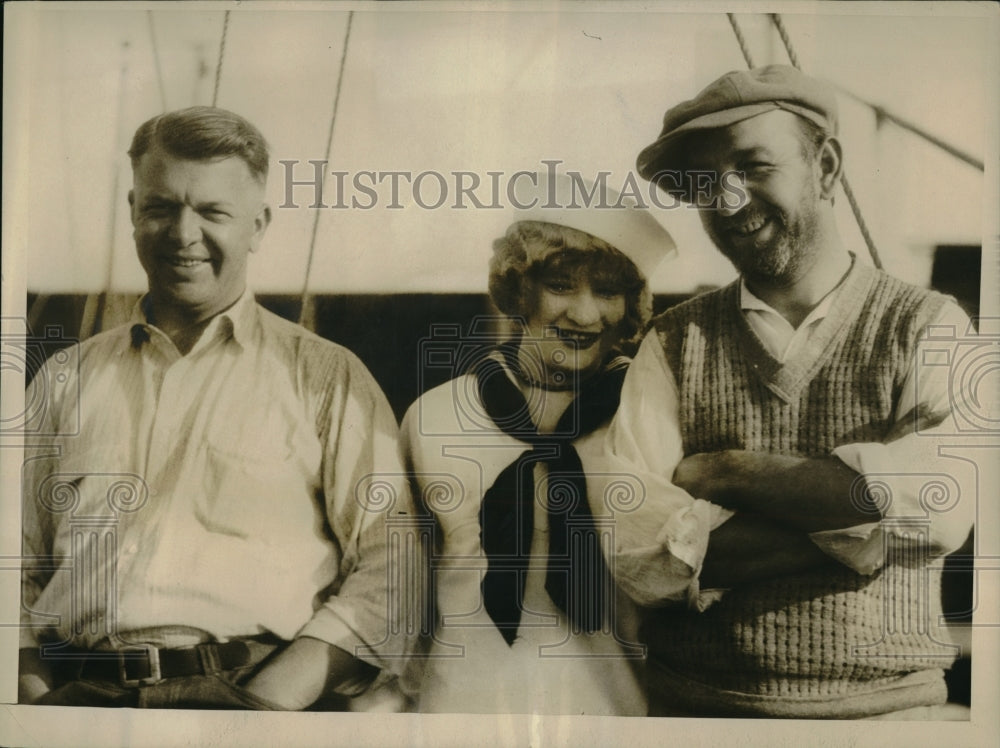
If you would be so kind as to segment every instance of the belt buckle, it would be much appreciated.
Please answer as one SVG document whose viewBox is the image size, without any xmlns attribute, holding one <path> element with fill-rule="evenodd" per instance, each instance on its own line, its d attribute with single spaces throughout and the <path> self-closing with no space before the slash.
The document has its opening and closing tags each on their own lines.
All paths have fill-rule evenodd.
<svg viewBox="0 0 1000 748">
<path fill-rule="evenodd" d="M 119 678 L 121 685 L 125 687 L 136 687 L 142 685 L 152 685 L 162 680 L 158 648 L 150 644 L 137 644 L 117 650 Z M 130 652 L 144 652 L 149 665 L 150 675 L 144 678 L 133 679 L 127 678 L 127 663 L 129 659 L 134 660 L 141 658 L 125 656 Z"/>
</svg>

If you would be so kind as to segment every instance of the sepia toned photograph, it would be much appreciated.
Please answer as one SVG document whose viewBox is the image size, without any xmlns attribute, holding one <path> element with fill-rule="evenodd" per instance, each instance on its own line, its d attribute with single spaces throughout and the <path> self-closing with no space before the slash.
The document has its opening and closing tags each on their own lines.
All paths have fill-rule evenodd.
<svg viewBox="0 0 1000 748">
<path fill-rule="evenodd" d="M 1000 557 L 996 503 L 1000 478 L 1000 13 L 992 3 L 824 2 L 720 4 L 575 2 L 11 2 L 4 5 L 2 419 L 0 745 L 663 745 L 991 745 L 996 740 Z"/>
</svg>

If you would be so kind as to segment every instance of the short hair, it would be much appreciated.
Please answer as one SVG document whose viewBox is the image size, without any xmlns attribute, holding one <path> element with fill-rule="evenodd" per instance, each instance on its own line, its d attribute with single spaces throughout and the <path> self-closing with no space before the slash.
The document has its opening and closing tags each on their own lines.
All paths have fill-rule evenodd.
<svg viewBox="0 0 1000 748">
<path fill-rule="evenodd" d="M 545 274 L 557 269 L 570 272 L 583 267 L 590 275 L 608 279 L 625 296 L 626 310 L 619 350 L 631 354 L 645 332 L 652 314 L 652 300 L 647 281 L 633 261 L 612 245 L 587 233 L 562 225 L 536 221 L 520 221 L 509 226 L 503 237 L 495 240 L 489 270 L 489 296 L 499 311 L 512 318 L 529 316 L 533 311 L 535 282 Z M 528 247 L 533 244 L 543 245 L 542 260 L 529 259 Z"/>
<path fill-rule="evenodd" d="M 803 156 L 807 159 L 812 159 L 817 153 L 824 142 L 831 134 L 826 128 L 807 118 L 802 116 L 797 116 L 798 131 L 797 132 L 802 150 Z"/>
<path fill-rule="evenodd" d="M 217 107 L 195 106 L 158 115 L 146 121 L 136 131 L 128 152 L 134 170 L 143 155 L 156 145 L 171 155 L 189 160 L 203 160 L 235 156 L 244 161 L 254 179 L 263 185 L 266 181 L 269 165 L 269 151 L 267 142 L 257 128 L 237 114 Z"/>
</svg>

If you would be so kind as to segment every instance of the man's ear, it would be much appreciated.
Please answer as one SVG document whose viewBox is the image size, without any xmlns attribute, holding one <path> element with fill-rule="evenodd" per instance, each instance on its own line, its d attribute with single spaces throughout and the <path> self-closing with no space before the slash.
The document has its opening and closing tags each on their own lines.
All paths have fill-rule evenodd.
<svg viewBox="0 0 1000 748">
<path fill-rule="evenodd" d="M 256 252 L 271 221 L 271 210 L 269 205 L 265 203 L 260 208 L 254 220 L 254 232 L 250 241 L 250 252 Z"/>
<path fill-rule="evenodd" d="M 829 136 L 821 145 L 817 154 L 817 161 L 819 169 L 821 195 L 822 199 L 832 199 L 843 170 L 842 146 L 836 136 Z"/>
</svg>

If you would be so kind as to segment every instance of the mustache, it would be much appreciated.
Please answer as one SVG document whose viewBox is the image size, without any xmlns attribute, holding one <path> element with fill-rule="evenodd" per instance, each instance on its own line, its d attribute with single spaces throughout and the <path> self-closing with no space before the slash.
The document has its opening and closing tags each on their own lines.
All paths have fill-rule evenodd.
<svg viewBox="0 0 1000 748">
<path fill-rule="evenodd" d="M 771 213 L 757 209 L 750 210 L 746 209 L 732 216 L 717 216 L 715 222 L 717 227 L 724 230 L 738 229 L 748 224 L 762 222 L 772 217 Z M 774 217 L 780 221 L 779 217 L 775 216 Z"/>
</svg>

